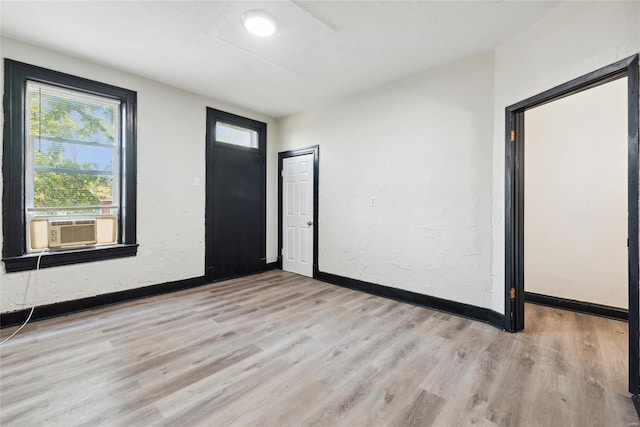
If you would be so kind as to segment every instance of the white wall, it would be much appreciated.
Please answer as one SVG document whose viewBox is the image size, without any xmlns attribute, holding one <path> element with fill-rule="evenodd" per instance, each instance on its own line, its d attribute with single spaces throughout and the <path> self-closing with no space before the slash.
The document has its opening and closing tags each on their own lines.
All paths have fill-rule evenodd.
<svg viewBox="0 0 640 427">
<path fill-rule="evenodd" d="M 319 144 L 320 148 L 319 193 L 319 267 L 321 271 L 481 306 L 489 306 L 492 112 L 493 104 L 493 54 L 489 53 L 436 70 L 412 76 L 310 111 L 288 117 L 279 122 L 279 151 Z M 376 206 L 370 206 L 371 197 L 376 197 Z"/>
<path fill-rule="evenodd" d="M 137 239 L 140 246 L 136 257 L 42 269 L 39 275 L 38 304 L 47 304 L 204 275 L 205 149 L 205 131 L 206 107 L 213 107 L 266 122 L 268 126 L 267 189 L 267 262 L 276 261 L 277 241 L 277 185 L 276 181 L 277 157 L 275 120 L 133 75 L 4 38 L 0 43 L 1 50 L 4 57 L 96 80 L 136 91 L 138 95 L 138 132 Z M 24 308 L 25 286 L 29 273 L 5 273 L 3 268 L 0 277 L 0 313 Z M 201 186 L 194 186 L 194 177 L 200 178 Z M 0 72 L 0 88 L 5 73 Z"/>
<path fill-rule="evenodd" d="M 627 77 L 535 108 L 525 113 L 525 178 L 524 239 L 525 291 L 624 308 L 628 308 L 627 247 Z"/>
<path fill-rule="evenodd" d="M 504 314 L 504 164 L 504 109 L 508 106 L 633 54 L 640 52 L 640 2 L 568 2 L 559 5 L 543 18 L 502 45 L 495 50 L 495 92 L 493 166 L 493 211 L 492 218 L 493 228 L 492 299 L 491 308 Z"/>
<path fill-rule="evenodd" d="M 272 120 L 125 73 L 5 39 L 0 44 L 3 56 L 137 90 L 139 99 L 138 238 L 141 245 L 138 257 L 42 270 L 42 304 L 71 299 L 201 275 L 204 268 L 204 187 L 192 187 L 193 176 L 204 177 L 204 122 L 206 105 L 266 121 L 269 125 L 267 259 L 275 260 L 277 243 L 275 151 L 320 144 L 320 270 L 504 311 L 504 107 L 640 51 L 640 2 L 628 2 L 566 2 L 489 54 L 427 72 L 282 120 L 282 142 L 275 147 L 275 128 Z M 20 309 L 27 273 L 0 274 L 0 311 Z M 377 207 L 369 206 L 371 196 L 377 197 Z"/>
</svg>

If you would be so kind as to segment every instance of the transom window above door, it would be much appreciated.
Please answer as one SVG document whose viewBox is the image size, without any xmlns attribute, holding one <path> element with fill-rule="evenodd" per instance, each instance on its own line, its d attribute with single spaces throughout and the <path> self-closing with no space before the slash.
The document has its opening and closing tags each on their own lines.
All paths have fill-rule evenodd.
<svg viewBox="0 0 640 427">
<path fill-rule="evenodd" d="M 215 141 L 219 142 L 244 147 L 257 149 L 259 148 L 258 137 L 258 132 L 254 130 L 223 122 L 217 121 L 215 127 Z"/>
</svg>

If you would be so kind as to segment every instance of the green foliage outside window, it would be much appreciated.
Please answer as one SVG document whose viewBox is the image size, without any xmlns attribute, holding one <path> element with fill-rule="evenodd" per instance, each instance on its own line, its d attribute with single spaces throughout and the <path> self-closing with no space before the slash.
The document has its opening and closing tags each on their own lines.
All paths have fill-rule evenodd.
<svg viewBox="0 0 640 427">
<path fill-rule="evenodd" d="M 101 166 L 96 163 L 75 161 L 66 154 L 64 142 L 50 142 L 46 144 L 36 144 L 34 156 L 34 207 L 49 207 L 101 205 L 105 201 L 112 201 L 113 178 L 109 173 L 101 174 L 82 173 L 82 171 L 97 171 Z M 90 103 L 31 91 L 30 114 L 30 130 L 35 142 L 42 136 L 42 141 L 48 137 L 97 142 L 113 146 L 115 130 L 114 116 L 116 109 L 112 107 L 95 105 Z M 80 211 L 72 211 L 76 213 L 87 213 Z"/>
</svg>

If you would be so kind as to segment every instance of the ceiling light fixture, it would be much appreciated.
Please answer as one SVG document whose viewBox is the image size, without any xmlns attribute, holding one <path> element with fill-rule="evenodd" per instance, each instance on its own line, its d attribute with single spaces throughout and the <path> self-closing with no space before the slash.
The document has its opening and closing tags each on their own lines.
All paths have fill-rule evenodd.
<svg viewBox="0 0 640 427">
<path fill-rule="evenodd" d="M 266 37 L 273 35 L 277 29 L 277 22 L 273 16 L 264 11 L 255 9 L 246 12 L 242 14 L 241 18 L 244 28 L 249 32 L 257 36 Z"/>
</svg>

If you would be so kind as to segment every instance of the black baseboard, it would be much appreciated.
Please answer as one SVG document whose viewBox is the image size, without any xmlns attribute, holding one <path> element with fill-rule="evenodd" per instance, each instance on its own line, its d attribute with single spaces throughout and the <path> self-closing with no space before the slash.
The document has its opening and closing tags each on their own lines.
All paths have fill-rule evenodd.
<svg viewBox="0 0 640 427">
<path fill-rule="evenodd" d="M 204 276 L 192 278 L 143 287 L 98 295 L 90 297 L 38 306 L 35 307 L 31 321 L 66 315 L 72 313 L 123 302 L 157 295 L 200 286 L 208 283 Z M 0 327 L 2 328 L 17 325 L 22 323 L 26 320 L 31 308 L 0 314 Z"/>
<path fill-rule="evenodd" d="M 614 307 L 556 297 L 529 292 L 525 292 L 525 302 L 567 310 L 619 320 L 628 321 L 628 310 Z"/>
<path fill-rule="evenodd" d="M 639 417 L 640 417 L 640 397 L 637 395 L 632 395 L 632 400 L 634 404 L 634 406 Z"/>
<path fill-rule="evenodd" d="M 208 279 L 204 276 L 191 278 L 122 291 L 103 294 L 85 298 L 49 304 L 36 307 L 31 318 L 32 321 L 66 315 L 72 313 L 128 301 L 191 288 L 218 281 L 230 280 L 231 278 L 216 280 Z M 0 328 L 8 327 L 21 324 L 26 320 L 31 309 L 30 308 L 11 312 L 0 313 Z M 277 262 L 271 262 L 262 264 L 262 271 L 272 270 L 277 268 Z"/>
<path fill-rule="evenodd" d="M 439 298 L 413 292 L 317 271 L 316 279 L 326 282 L 411 304 L 441 311 L 491 324 L 497 328 L 503 329 L 503 315 L 492 310 L 458 302 Z M 192 278 L 127 290 L 99 295 L 91 297 L 38 306 L 34 310 L 32 321 L 65 315 L 100 307 L 200 286 L 213 282 L 204 276 Z M 0 314 L 0 328 L 8 327 L 20 324 L 27 318 L 30 309 L 25 309 Z M 264 271 L 272 270 L 278 268 L 278 261 L 264 264 Z"/>
<path fill-rule="evenodd" d="M 471 319 L 487 323 L 499 329 L 504 329 L 504 316 L 490 309 L 427 295 L 405 290 L 372 283 L 359 280 L 318 271 L 315 277 L 318 280 L 348 288 L 399 301 L 460 316 Z"/>
<path fill-rule="evenodd" d="M 266 263 L 264 267 L 263 271 L 268 271 L 278 269 L 278 265 L 277 260 L 276 262 Z"/>
</svg>

